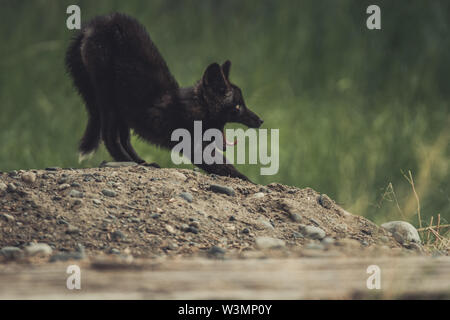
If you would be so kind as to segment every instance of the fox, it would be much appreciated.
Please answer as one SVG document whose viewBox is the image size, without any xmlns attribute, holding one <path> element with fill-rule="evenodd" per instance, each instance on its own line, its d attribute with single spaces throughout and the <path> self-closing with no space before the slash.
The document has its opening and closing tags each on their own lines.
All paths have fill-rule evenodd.
<svg viewBox="0 0 450 320">
<path fill-rule="evenodd" d="M 251 128 L 259 128 L 264 121 L 246 106 L 241 89 L 230 81 L 231 62 L 227 60 L 222 64 L 212 63 L 206 68 L 200 80 L 190 87 L 180 87 L 144 26 L 134 18 L 121 13 L 113 13 L 108 15 L 95 17 L 80 29 L 71 41 L 66 52 L 65 61 L 66 69 L 85 105 L 88 117 L 87 124 L 79 145 L 80 160 L 94 153 L 102 141 L 113 160 L 121 162 L 133 162 L 158 168 L 158 163 L 148 163 L 137 154 L 130 142 L 132 132 L 151 144 L 171 150 L 177 142 L 171 140 L 171 134 L 175 129 L 183 128 L 194 134 L 194 121 L 202 121 L 203 132 L 214 127 L 222 132 L 223 142 L 218 150 L 222 152 L 223 160 L 221 164 L 194 164 L 208 173 L 251 181 L 228 162 L 223 154 L 228 145 L 236 144 L 225 139 L 224 128 L 227 123 L 239 123 Z M 205 148 L 207 143 L 201 142 L 201 148 Z"/>
</svg>

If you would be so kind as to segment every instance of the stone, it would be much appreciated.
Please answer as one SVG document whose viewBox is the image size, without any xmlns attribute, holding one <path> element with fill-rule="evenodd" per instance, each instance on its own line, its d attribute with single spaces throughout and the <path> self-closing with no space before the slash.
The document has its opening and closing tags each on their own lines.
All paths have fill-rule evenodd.
<svg viewBox="0 0 450 320">
<path fill-rule="evenodd" d="M 259 218 L 258 220 L 261 225 L 268 229 L 273 230 L 274 230 L 274 228 L 272 224 L 270 222 L 263 218 Z"/>
<path fill-rule="evenodd" d="M 300 214 L 296 213 L 290 213 L 289 216 L 292 221 L 300 223 L 302 222 L 302 218 Z"/>
<path fill-rule="evenodd" d="M 406 244 L 412 242 L 420 244 L 421 242 L 419 234 L 417 230 L 414 226 L 407 222 L 403 221 L 392 221 L 383 224 L 380 226 L 392 233 L 393 237 L 401 244 Z"/>
<path fill-rule="evenodd" d="M 111 235 L 113 239 L 114 240 L 118 241 L 122 240 L 126 238 L 125 234 L 119 230 L 115 231 L 111 234 Z"/>
<path fill-rule="evenodd" d="M 285 247 L 285 243 L 283 240 L 275 238 L 267 237 L 257 237 L 255 241 L 256 245 L 257 248 L 262 250 L 267 249 L 276 249 Z"/>
<path fill-rule="evenodd" d="M 321 194 L 319 197 L 318 201 L 321 206 L 327 209 L 328 209 L 332 208 L 333 204 L 333 201 L 325 194 Z"/>
<path fill-rule="evenodd" d="M 117 168 L 124 167 L 135 166 L 138 164 L 135 162 L 107 162 L 103 161 L 100 165 L 99 167 L 104 168 Z"/>
<path fill-rule="evenodd" d="M 34 183 L 36 180 L 36 174 L 32 172 L 24 172 L 21 177 L 23 182 L 30 184 Z"/>
<path fill-rule="evenodd" d="M 266 195 L 262 192 L 258 192 L 254 194 L 253 197 L 253 198 L 257 199 L 262 198 Z"/>
<path fill-rule="evenodd" d="M 304 237 L 312 239 L 316 239 L 320 240 L 324 238 L 325 238 L 326 234 L 325 231 L 318 227 L 312 226 L 301 225 L 299 226 L 299 230 L 303 235 Z"/>
<path fill-rule="evenodd" d="M 2 215 L 0 212 L 0 218 L 1 218 L 7 222 L 14 222 L 15 220 L 14 216 L 4 213 Z"/>
<path fill-rule="evenodd" d="M 35 243 L 25 247 L 25 251 L 28 256 L 49 256 L 51 255 L 53 250 L 52 249 L 48 244 L 42 243 Z"/>
<path fill-rule="evenodd" d="M 210 188 L 213 192 L 225 194 L 229 196 L 234 196 L 235 194 L 235 192 L 233 188 L 225 186 L 215 184 L 211 184 L 213 185 L 210 185 Z"/>
<path fill-rule="evenodd" d="M 114 191 L 109 189 L 103 189 L 102 192 L 102 194 L 108 197 L 116 197 L 117 195 L 118 194 Z"/>
<path fill-rule="evenodd" d="M 212 246 L 208 251 L 208 255 L 212 257 L 223 257 L 225 255 L 226 251 L 226 250 L 218 246 Z"/>
<path fill-rule="evenodd" d="M 4 183 L 0 182 L 0 192 L 5 192 L 7 189 L 7 185 Z"/>
<path fill-rule="evenodd" d="M 9 246 L 1 248 L 0 251 L 0 256 L 2 256 L 7 260 L 16 260 L 22 258 L 24 255 L 23 250 L 19 248 L 10 246 Z"/>
<path fill-rule="evenodd" d="M 59 185 L 58 189 L 62 191 L 63 190 L 67 189 L 71 186 L 70 185 L 66 183 L 62 183 L 64 184 Z"/>
<path fill-rule="evenodd" d="M 84 196 L 83 192 L 81 192 L 77 190 L 74 189 L 70 191 L 69 196 L 71 197 L 78 198 L 82 198 Z"/>
<path fill-rule="evenodd" d="M 188 202 L 191 203 L 193 201 L 193 197 L 191 193 L 187 192 L 182 192 L 181 194 L 180 192 L 180 197 L 184 199 Z"/>
</svg>

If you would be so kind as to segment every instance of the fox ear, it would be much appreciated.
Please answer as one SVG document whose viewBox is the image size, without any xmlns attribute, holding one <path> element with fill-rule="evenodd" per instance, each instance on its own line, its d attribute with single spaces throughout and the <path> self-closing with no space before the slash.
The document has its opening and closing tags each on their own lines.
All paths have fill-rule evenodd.
<svg viewBox="0 0 450 320">
<path fill-rule="evenodd" d="M 229 75 L 231 66 L 231 62 L 228 60 L 224 62 L 221 67 L 225 77 L 227 78 L 225 79 L 229 79 Z"/>
<path fill-rule="evenodd" d="M 212 88 L 215 92 L 216 90 L 221 91 L 225 91 L 227 87 L 225 78 L 221 68 L 218 63 L 213 63 L 207 67 L 202 79 L 204 86 Z"/>
</svg>

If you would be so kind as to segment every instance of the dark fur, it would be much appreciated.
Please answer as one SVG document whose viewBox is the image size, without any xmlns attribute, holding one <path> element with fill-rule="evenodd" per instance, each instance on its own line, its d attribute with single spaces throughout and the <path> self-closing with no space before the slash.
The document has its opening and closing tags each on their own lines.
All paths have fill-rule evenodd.
<svg viewBox="0 0 450 320">
<path fill-rule="evenodd" d="M 114 14 L 95 18 L 80 31 L 69 46 L 66 56 L 66 66 L 73 79 L 75 85 L 85 102 L 89 118 L 87 126 L 79 147 L 81 154 L 88 154 L 96 150 L 102 139 L 108 151 L 116 161 L 134 161 L 140 163 L 146 163 L 137 154 L 130 143 L 130 129 L 149 142 L 169 149 L 178 143 L 171 141 L 171 133 L 178 128 L 187 128 L 193 134 L 193 125 L 195 120 L 202 120 L 203 129 L 216 128 L 222 131 L 227 122 L 241 123 L 249 127 L 259 127 L 263 121 L 246 107 L 240 89 L 229 81 L 230 61 L 226 62 L 221 66 L 216 63 L 211 64 L 206 70 L 201 80 L 192 87 L 180 88 L 177 82 L 170 72 L 164 60 L 143 26 L 134 19 L 123 14 Z M 199 167 L 210 173 L 247 179 L 230 164 L 200 164 Z M 238 111 L 236 105 L 242 106 Z"/>
</svg>

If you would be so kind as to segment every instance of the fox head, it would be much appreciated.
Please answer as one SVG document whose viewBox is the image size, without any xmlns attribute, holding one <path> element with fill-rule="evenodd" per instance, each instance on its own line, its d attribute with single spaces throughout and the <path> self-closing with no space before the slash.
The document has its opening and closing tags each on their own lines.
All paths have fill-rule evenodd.
<svg viewBox="0 0 450 320">
<path fill-rule="evenodd" d="M 227 61 L 222 65 L 215 63 L 208 66 L 203 75 L 202 79 L 199 84 L 201 88 L 202 97 L 206 104 L 208 111 L 208 120 L 216 125 L 214 126 L 223 132 L 224 127 L 226 123 L 239 123 L 251 128 L 259 128 L 264 121 L 260 118 L 246 106 L 241 89 L 230 82 L 229 77 L 231 65 L 231 61 Z"/>
</svg>

